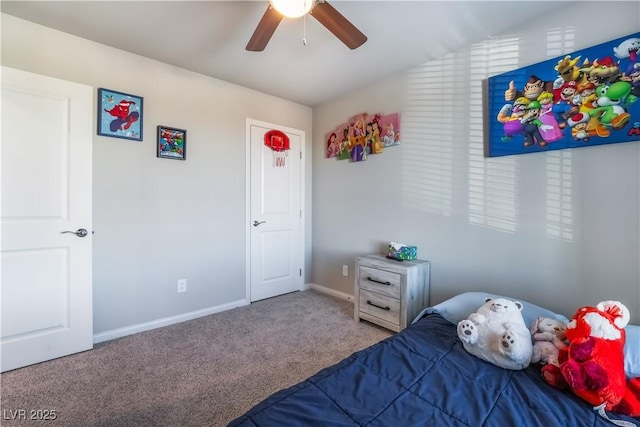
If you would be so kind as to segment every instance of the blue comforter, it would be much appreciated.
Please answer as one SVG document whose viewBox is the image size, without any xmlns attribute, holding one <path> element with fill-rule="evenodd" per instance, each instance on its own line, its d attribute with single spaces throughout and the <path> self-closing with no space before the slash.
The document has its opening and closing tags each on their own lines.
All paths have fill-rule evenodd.
<svg viewBox="0 0 640 427">
<path fill-rule="evenodd" d="M 326 368 L 304 381 L 274 394 L 232 422 L 229 426 L 323 426 L 377 426 L 398 427 L 421 426 L 494 426 L 498 427 L 523 426 L 576 426 L 614 426 L 603 418 L 587 403 L 568 392 L 555 390 L 541 380 L 539 367 L 535 365 L 521 371 L 505 370 L 476 358 L 465 351 L 456 335 L 456 326 L 443 318 L 437 312 L 427 315 L 403 331 L 366 349 L 353 354 L 335 365 Z M 640 420 L 609 413 L 610 419 L 626 421 L 640 427 Z"/>
</svg>

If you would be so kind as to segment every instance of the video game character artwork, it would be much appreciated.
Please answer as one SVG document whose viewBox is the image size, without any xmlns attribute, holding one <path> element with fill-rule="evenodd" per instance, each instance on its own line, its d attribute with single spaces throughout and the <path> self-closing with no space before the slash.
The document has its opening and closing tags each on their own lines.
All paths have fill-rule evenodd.
<svg viewBox="0 0 640 427">
<path fill-rule="evenodd" d="M 640 140 L 640 77 L 640 32 L 621 38 L 489 78 L 487 82 L 487 134 L 485 140 L 485 157 L 502 156 L 634 141 Z"/>
<path fill-rule="evenodd" d="M 180 160 L 186 160 L 186 137 L 187 131 L 183 129 L 178 129 L 160 125 L 157 128 L 157 157 L 168 158 Z"/>
</svg>

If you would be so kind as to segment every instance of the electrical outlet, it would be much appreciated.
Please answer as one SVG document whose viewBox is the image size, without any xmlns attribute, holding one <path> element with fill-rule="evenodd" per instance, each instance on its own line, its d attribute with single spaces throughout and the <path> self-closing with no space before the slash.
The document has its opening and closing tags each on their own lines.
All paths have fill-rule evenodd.
<svg viewBox="0 0 640 427">
<path fill-rule="evenodd" d="M 182 293 L 187 292 L 187 279 L 180 279 L 178 280 L 177 291 L 178 293 Z"/>
<path fill-rule="evenodd" d="M 342 273 L 344 277 L 348 277 L 348 265 L 343 265 L 342 268 Z"/>
</svg>

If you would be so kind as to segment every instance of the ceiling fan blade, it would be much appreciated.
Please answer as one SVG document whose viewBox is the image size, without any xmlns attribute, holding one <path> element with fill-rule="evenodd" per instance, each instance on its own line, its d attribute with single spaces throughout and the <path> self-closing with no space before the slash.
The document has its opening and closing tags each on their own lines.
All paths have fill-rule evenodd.
<svg viewBox="0 0 640 427">
<path fill-rule="evenodd" d="M 367 41 L 367 37 L 332 6 L 325 1 L 319 1 L 309 13 L 347 46 L 351 49 L 356 49 Z"/>
<path fill-rule="evenodd" d="M 253 34 L 246 47 L 246 50 L 251 51 L 263 51 L 283 18 L 283 16 L 272 7 L 269 5 L 262 18 L 258 24 Z"/>
</svg>

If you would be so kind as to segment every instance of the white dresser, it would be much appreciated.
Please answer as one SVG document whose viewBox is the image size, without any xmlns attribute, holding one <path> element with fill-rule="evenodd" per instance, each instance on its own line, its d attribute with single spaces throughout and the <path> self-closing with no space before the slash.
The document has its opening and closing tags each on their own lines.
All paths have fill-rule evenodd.
<svg viewBox="0 0 640 427">
<path fill-rule="evenodd" d="M 392 260 L 381 254 L 373 254 L 356 257 L 355 265 L 354 317 L 356 321 L 363 319 L 397 332 L 407 327 L 419 312 L 429 304 L 429 285 L 430 263 L 424 260 L 404 261 Z"/>
</svg>

